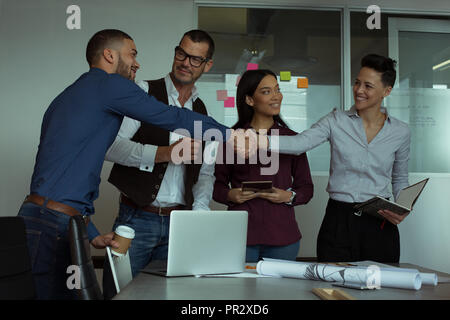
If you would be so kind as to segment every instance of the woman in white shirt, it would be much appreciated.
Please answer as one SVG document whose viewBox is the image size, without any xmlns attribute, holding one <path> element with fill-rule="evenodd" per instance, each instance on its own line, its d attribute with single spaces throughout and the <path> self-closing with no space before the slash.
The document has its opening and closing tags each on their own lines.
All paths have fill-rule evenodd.
<svg viewBox="0 0 450 320">
<path fill-rule="evenodd" d="M 368 215 L 354 215 L 354 205 L 365 201 L 375 196 L 390 197 L 389 184 L 392 183 L 393 193 L 396 199 L 400 190 L 408 185 L 408 164 L 410 145 L 410 132 L 407 124 L 389 115 L 385 107 L 381 107 L 383 99 L 390 94 L 396 78 L 395 63 L 392 59 L 370 53 L 361 60 L 361 68 L 353 86 L 355 104 L 348 111 L 334 110 L 322 118 L 310 128 L 297 135 L 279 137 L 279 153 L 301 154 L 329 140 L 331 151 L 330 176 L 327 188 L 330 197 L 317 240 L 317 256 L 319 261 L 348 261 L 371 260 L 383 262 L 398 262 L 400 253 L 399 235 L 397 226 L 405 217 L 386 210 L 380 211 L 384 221 Z"/>
</svg>

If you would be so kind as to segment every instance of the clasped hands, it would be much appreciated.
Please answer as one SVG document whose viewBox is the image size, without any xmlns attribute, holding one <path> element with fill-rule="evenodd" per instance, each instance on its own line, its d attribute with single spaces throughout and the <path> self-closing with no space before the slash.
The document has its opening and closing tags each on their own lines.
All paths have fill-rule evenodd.
<svg viewBox="0 0 450 320">
<path fill-rule="evenodd" d="M 263 192 L 243 191 L 242 188 L 235 188 L 231 189 L 228 193 L 228 200 L 235 203 L 240 204 L 252 199 L 257 198 L 262 198 L 274 203 L 284 203 L 289 202 L 293 192 L 273 187 L 272 188 L 272 192 Z"/>
</svg>

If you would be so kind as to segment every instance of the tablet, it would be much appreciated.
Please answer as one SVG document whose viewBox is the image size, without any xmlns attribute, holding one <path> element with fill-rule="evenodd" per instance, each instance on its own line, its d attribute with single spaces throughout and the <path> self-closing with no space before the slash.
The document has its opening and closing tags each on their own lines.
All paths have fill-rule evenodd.
<svg viewBox="0 0 450 320">
<path fill-rule="evenodd" d="M 243 182 L 242 183 L 242 191 L 265 192 L 273 192 L 272 187 L 272 181 L 245 181 Z"/>
</svg>

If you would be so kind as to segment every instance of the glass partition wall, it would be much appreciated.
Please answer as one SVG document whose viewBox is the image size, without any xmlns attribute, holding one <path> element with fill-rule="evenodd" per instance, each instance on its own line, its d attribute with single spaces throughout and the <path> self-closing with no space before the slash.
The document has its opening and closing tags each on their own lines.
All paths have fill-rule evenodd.
<svg viewBox="0 0 450 320">
<path fill-rule="evenodd" d="M 281 115 L 292 130 L 300 132 L 310 126 L 334 108 L 349 109 L 353 102 L 351 87 L 360 67 L 360 59 L 370 52 L 392 57 L 398 61 L 397 85 L 384 103 L 390 114 L 409 124 L 412 134 L 410 164 L 410 172 L 450 172 L 450 125 L 450 92 L 450 17 L 446 16 L 392 13 L 381 11 L 378 17 L 360 9 L 340 8 L 273 8 L 213 6 L 198 5 L 198 27 L 209 32 L 215 41 L 216 48 L 213 68 L 197 82 L 199 91 L 211 115 L 221 122 L 231 126 L 237 121 L 237 113 L 234 100 L 239 76 L 246 70 L 251 68 L 270 69 L 277 74 L 281 90 L 284 96 Z M 311 170 L 329 172 L 329 144 L 324 144 L 308 152 Z M 369 27 L 368 19 L 379 19 L 377 27 Z"/>
</svg>

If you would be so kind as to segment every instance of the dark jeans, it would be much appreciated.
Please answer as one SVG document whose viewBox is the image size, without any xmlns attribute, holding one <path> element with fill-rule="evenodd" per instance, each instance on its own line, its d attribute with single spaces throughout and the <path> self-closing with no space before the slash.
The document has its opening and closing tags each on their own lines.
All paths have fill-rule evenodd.
<svg viewBox="0 0 450 320">
<path fill-rule="evenodd" d="M 354 215 L 353 203 L 347 203 L 329 199 L 324 218 L 317 239 L 317 256 L 319 262 L 342 262 L 370 260 L 380 262 L 388 262 L 398 263 L 400 256 L 400 243 L 399 234 L 397 226 L 389 222 L 367 215 L 358 216 Z"/>
<path fill-rule="evenodd" d="M 295 261 L 299 250 L 300 244 L 300 240 L 291 244 L 283 246 L 259 245 L 252 245 L 246 247 L 246 262 L 257 262 L 263 258 L 269 258 Z"/>
<path fill-rule="evenodd" d="M 68 238 L 68 225 L 70 220 L 70 216 L 64 214 L 32 203 L 25 203 L 21 206 L 18 216 L 23 217 L 26 226 L 27 240 L 32 267 L 32 272 L 35 285 L 36 295 L 37 299 L 76 299 L 77 297 L 75 290 L 69 290 L 66 284 L 68 276 L 72 275 L 67 273 L 68 266 L 71 265 L 70 248 Z"/>
</svg>

